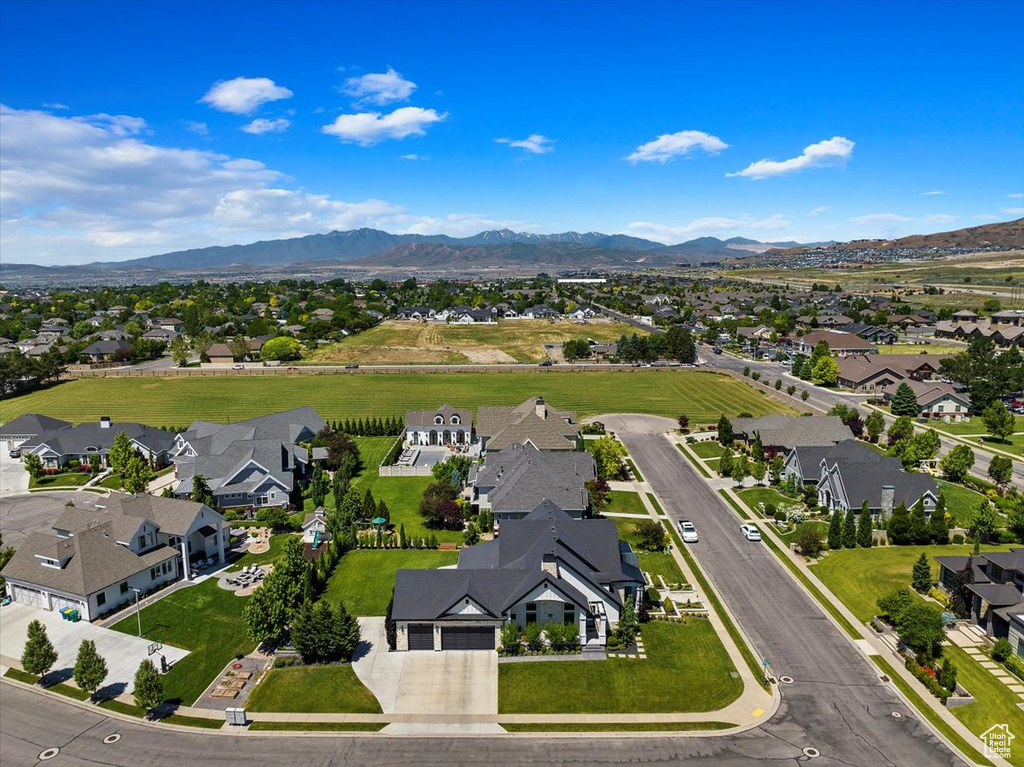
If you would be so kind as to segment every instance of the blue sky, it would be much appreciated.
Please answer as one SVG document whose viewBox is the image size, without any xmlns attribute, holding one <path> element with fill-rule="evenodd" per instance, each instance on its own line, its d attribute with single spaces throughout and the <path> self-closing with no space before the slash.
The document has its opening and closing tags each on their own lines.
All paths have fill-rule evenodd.
<svg viewBox="0 0 1024 767">
<path fill-rule="evenodd" d="M 956 228 L 1024 216 L 1024 2 L 910 3 L 265 3 L 31 2 L 7 0 L 0 5 L 0 247 L 5 261 L 49 264 L 121 259 L 179 249 L 369 226 L 400 232 L 467 234 L 505 226 L 518 230 L 626 232 L 670 243 L 707 235 L 776 241 L 891 236 Z"/>
</svg>

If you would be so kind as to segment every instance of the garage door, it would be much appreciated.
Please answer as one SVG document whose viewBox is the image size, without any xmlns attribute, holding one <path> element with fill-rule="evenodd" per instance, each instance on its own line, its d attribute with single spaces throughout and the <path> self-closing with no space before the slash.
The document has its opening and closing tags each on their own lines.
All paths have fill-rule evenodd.
<svg viewBox="0 0 1024 767">
<path fill-rule="evenodd" d="M 494 650 L 495 634 L 493 627 L 444 627 L 442 631 L 442 650 Z"/>
<path fill-rule="evenodd" d="M 44 593 L 38 590 L 16 585 L 12 585 L 12 597 L 13 601 L 41 608 L 46 608 L 46 599 Z"/>
<path fill-rule="evenodd" d="M 408 626 L 409 642 L 409 650 L 434 650 L 434 637 L 433 624 L 411 624 Z"/>
</svg>

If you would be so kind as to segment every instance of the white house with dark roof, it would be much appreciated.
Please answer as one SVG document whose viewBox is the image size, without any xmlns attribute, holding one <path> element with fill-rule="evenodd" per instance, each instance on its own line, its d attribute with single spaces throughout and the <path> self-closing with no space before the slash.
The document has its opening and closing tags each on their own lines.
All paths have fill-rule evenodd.
<svg viewBox="0 0 1024 767">
<path fill-rule="evenodd" d="M 933 558 L 939 563 L 939 585 L 951 593 L 956 587 L 957 574 L 970 566 L 972 574 L 971 582 L 966 587 L 972 593 L 971 618 L 978 625 L 984 628 L 987 634 L 995 638 L 1009 638 L 1016 654 L 1024 659 L 1024 548 L 1013 548 L 1005 552 L 985 552 L 975 556 L 937 556 Z"/>
<path fill-rule="evenodd" d="M 431 410 L 408 410 L 405 417 L 405 432 L 406 442 L 410 445 L 468 445 L 475 441 L 473 429 L 472 410 L 467 408 L 455 408 L 445 402 L 441 407 Z"/>
<path fill-rule="evenodd" d="M 62 430 L 74 426 L 70 422 L 36 413 L 26 413 L 0 426 L 0 442 L 6 443 L 7 450 L 17 447 L 40 434 Z"/>
<path fill-rule="evenodd" d="M 191 564 L 201 559 L 223 562 L 228 533 L 221 514 L 202 504 L 154 496 L 113 494 L 94 507 L 68 508 L 52 523 L 52 532 L 31 533 L 2 571 L 13 600 L 48 610 L 77 609 L 84 620 L 92 620 L 133 600 L 135 588 L 144 593 L 181 578 L 190 579 Z"/>
<path fill-rule="evenodd" d="M 637 598 L 645 584 L 630 544 L 620 541 L 613 520 L 574 520 L 550 501 L 544 501 L 523 518 L 506 523 L 498 539 L 461 550 L 457 567 L 434 570 L 398 570 L 396 577 L 392 615 L 396 625 L 396 649 L 400 651 L 419 650 L 494 650 L 500 641 L 501 627 L 511 622 L 520 625 L 562 623 L 578 625 L 581 644 L 587 649 L 603 649 L 607 635 L 618 622 L 624 600 Z"/>
<path fill-rule="evenodd" d="M 148 460 L 155 469 L 168 465 L 175 435 L 161 429 L 138 423 L 118 423 L 105 416 L 98 423 L 85 423 L 74 426 L 60 426 L 59 420 L 53 429 L 42 432 L 24 441 L 21 447 L 23 454 L 33 453 L 39 456 L 45 469 L 53 470 L 66 466 L 69 461 L 76 460 L 83 464 L 88 464 L 92 455 L 99 455 L 102 466 L 109 466 L 109 451 L 119 433 L 126 433 L 134 450 Z"/>
</svg>

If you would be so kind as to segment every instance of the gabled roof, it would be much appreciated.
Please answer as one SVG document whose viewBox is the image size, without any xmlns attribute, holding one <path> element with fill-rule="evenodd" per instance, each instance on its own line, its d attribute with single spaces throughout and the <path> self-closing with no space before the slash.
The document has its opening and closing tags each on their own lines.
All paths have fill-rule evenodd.
<svg viewBox="0 0 1024 767">
<path fill-rule="evenodd" d="M 760 434 L 763 445 L 791 448 L 801 446 L 831 446 L 851 437 L 851 431 L 838 416 L 787 416 L 775 414 L 758 418 L 737 418 L 732 421 L 733 431 L 738 435 L 743 435 L 748 439 L 753 440 L 756 434 Z"/>
<path fill-rule="evenodd" d="M 937 498 L 938 489 L 934 479 L 930 475 L 904 471 L 898 458 L 883 456 L 863 443 L 850 439 L 837 445 L 827 452 L 822 459 L 822 464 L 830 471 L 837 469 L 851 508 L 859 508 L 866 499 L 871 508 L 881 508 L 882 486 L 892 485 L 894 489 L 894 506 L 904 503 L 908 509 L 927 492 Z"/>
<path fill-rule="evenodd" d="M 13 436 L 33 436 L 47 432 L 52 432 L 71 427 L 72 423 L 36 413 L 26 413 L 12 420 L 0 427 L 0 440 Z"/>
<path fill-rule="evenodd" d="M 453 415 L 458 417 L 460 421 L 459 426 L 469 428 L 472 423 L 472 410 L 468 408 L 456 408 L 446 403 L 434 410 L 413 410 L 407 411 L 405 419 L 405 428 L 433 428 L 440 425 L 434 423 L 435 416 L 441 415 L 443 421 L 442 426 L 451 426 L 450 422 Z"/>
<path fill-rule="evenodd" d="M 158 453 L 172 449 L 174 442 L 174 434 L 145 424 L 112 422 L 107 428 L 98 423 L 86 423 L 75 426 L 66 426 L 40 433 L 26 441 L 22 447 L 27 451 L 44 444 L 58 455 L 74 455 L 88 452 L 109 450 L 119 433 L 124 432 L 133 441 L 153 453 Z"/>
<path fill-rule="evenodd" d="M 565 411 L 550 407 L 541 397 L 534 397 L 514 407 L 480 407 L 477 414 L 477 433 L 484 439 L 488 450 L 500 450 L 515 443 L 525 444 L 529 442 L 541 450 L 575 450 L 579 431 L 575 411 Z"/>
<path fill-rule="evenodd" d="M 486 464 L 477 473 L 476 486 L 485 493 L 492 512 L 519 511 L 533 508 L 548 499 L 562 509 L 583 510 L 588 506 L 588 494 L 584 483 L 597 478 L 593 457 L 586 451 L 542 451 L 533 446 L 515 443 L 502 451 L 489 452 Z"/>
</svg>

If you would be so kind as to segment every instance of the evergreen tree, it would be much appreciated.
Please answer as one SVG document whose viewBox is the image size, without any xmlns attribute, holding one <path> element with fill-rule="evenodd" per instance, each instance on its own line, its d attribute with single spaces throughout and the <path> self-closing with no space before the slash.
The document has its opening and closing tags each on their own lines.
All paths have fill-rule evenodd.
<svg viewBox="0 0 1024 767">
<path fill-rule="evenodd" d="M 927 592 L 932 586 L 931 568 L 927 554 L 923 551 L 913 566 L 912 575 L 912 585 L 915 590 L 921 593 Z"/>
<path fill-rule="evenodd" d="M 80 645 L 75 665 L 73 671 L 73 677 L 76 684 L 80 689 L 90 694 L 90 699 L 94 696 L 96 691 L 107 677 L 108 671 L 104 658 L 97 653 L 94 640 L 83 640 Z"/>
<path fill-rule="evenodd" d="M 140 665 L 135 675 L 133 694 L 136 706 L 143 709 L 147 712 L 147 716 L 161 704 L 164 696 L 162 679 L 152 661 L 147 658 Z M 260 589 L 254 593 L 259 593 Z"/>
<path fill-rule="evenodd" d="M 938 680 L 940 685 L 951 693 L 955 693 L 957 686 L 957 669 L 948 657 L 943 659 L 941 669 L 938 675 Z"/>
<path fill-rule="evenodd" d="M 937 501 L 936 505 L 931 515 L 928 526 L 929 538 L 930 542 L 937 544 L 948 544 L 949 540 L 949 523 L 946 517 L 945 507 L 946 505 L 944 493 L 940 492 Z"/>
<path fill-rule="evenodd" d="M 893 415 L 900 416 L 917 417 L 920 413 L 920 408 L 915 393 L 905 381 L 900 383 L 891 401 L 891 411 Z"/>
<path fill-rule="evenodd" d="M 724 446 L 732 446 L 734 439 L 734 434 L 731 422 L 723 413 L 717 423 L 717 433 L 719 442 Z"/>
<path fill-rule="evenodd" d="M 973 594 L 968 587 L 974 583 L 973 560 L 973 554 L 967 560 L 963 569 L 957 572 L 954 578 L 953 587 L 951 591 L 951 610 L 959 619 L 968 619 L 971 615 L 973 604 Z"/>
<path fill-rule="evenodd" d="M 150 477 L 152 473 L 149 463 L 140 455 L 133 453 L 126 465 L 123 472 L 123 486 L 125 491 L 134 495 L 139 493 L 144 492 L 149 483 Z"/>
<path fill-rule="evenodd" d="M 361 518 L 364 520 L 371 520 L 376 514 L 376 502 L 372 495 L 371 489 L 368 487 L 365 492 L 362 499 Z"/>
<path fill-rule="evenodd" d="M 911 542 L 918 545 L 927 544 L 930 539 L 930 534 L 927 520 L 925 516 L 922 504 L 918 502 L 910 509 L 910 534 Z"/>
<path fill-rule="evenodd" d="M 390 522 L 390 513 L 389 508 L 384 499 L 380 499 L 377 503 L 376 508 L 376 516 L 384 519 Z"/>
<path fill-rule="evenodd" d="M 897 545 L 905 545 L 912 542 L 910 515 L 904 503 L 901 502 L 888 521 L 887 526 L 887 532 L 890 543 Z"/>
<path fill-rule="evenodd" d="M 846 512 L 842 535 L 842 544 L 844 548 L 856 548 L 857 544 L 856 515 L 855 510 L 851 507 Z"/>
<path fill-rule="evenodd" d="M 873 409 L 868 415 L 865 421 L 865 425 L 870 443 L 876 443 L 885 427 L 885 420 L 883 414 Z"/>
<path fill-rule="evenodd" d="M 116 436 L 112 445 L 108 452 L 108 461 L 111 468 L 115 473 L 123 473 L 134 452 L 132 446 L 130 438 L 126 432 L 120 431 Z"/>
<path fill-rule="evenodd" d="M 751 456 L 755 463 L 763 463 L 765 460 L 765 451 L 759 431 L 755 436 L 755 439 L 752 445 Z"/>
<path fill-rule="evenodd" d="M 841 549 L 843 541 L 843 520 L 842 513 L 838 508 L 831 514 L 827 538 L 829 548 L 834 551 Z"/>
<path fill-rule="evenodd" d="M 872 545 L 872 534 L 873 524 L 872 515 L 869 508 L 867 500 L 863 502 L 859 518 L 857 533 L 857 542 L 860 547 L 870 548 Z"/>
<path fill-rule="evenodd" d="M 727 448 L 723 453 L 719 461 L 719 474 L 723 477 L 730 477 L 732 473 L 734 459 L 732 451 Z"/>
<path fill-rule="evenodd" d="M 405 532 L 404 523 L 401 523 L 399 527 L 399 545 L 402 550 L 408 548 L 408 543 Z"/>
<path fill-rule="evenodd" d="M 56 662 L 58 655 L 49 639 L 44 625 L 39 620 L 35 619 L 29 623 L 27 630 L 27 639 L 21 659 L 22 668 L 28 673 L 38 675 L 41 681 Z"/>
</svg>

